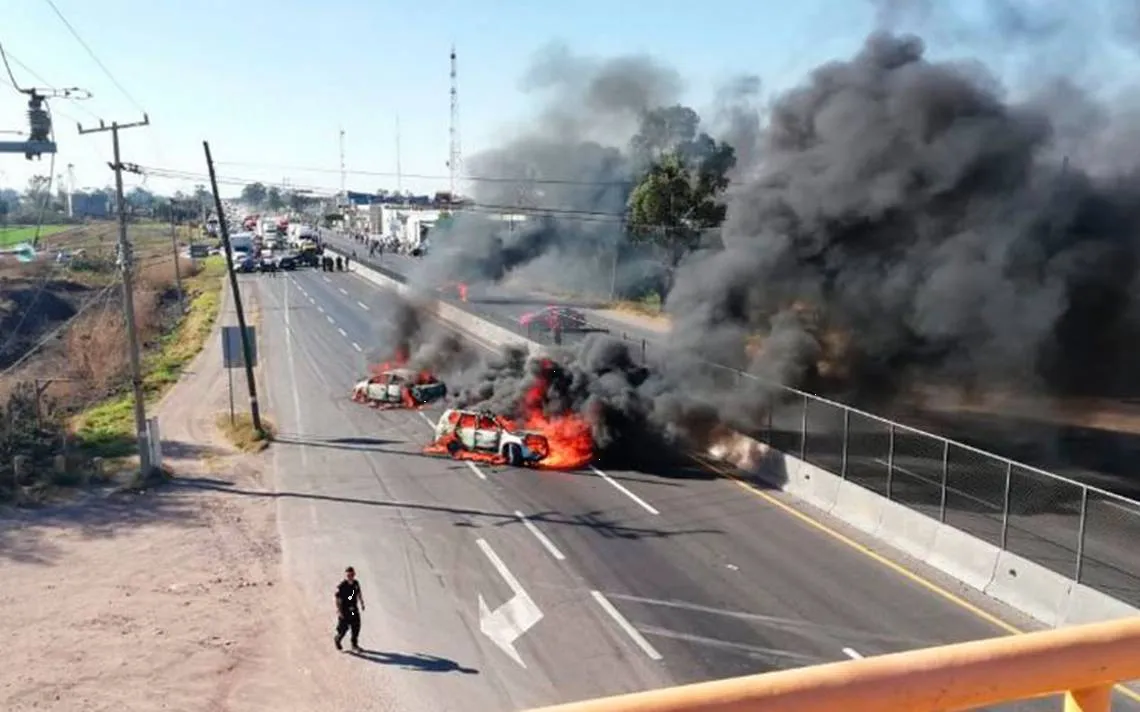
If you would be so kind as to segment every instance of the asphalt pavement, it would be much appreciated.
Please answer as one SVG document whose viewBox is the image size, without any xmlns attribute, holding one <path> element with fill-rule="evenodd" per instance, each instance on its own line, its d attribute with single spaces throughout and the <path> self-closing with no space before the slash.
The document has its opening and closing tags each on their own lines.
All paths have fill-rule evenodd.
<svg viewBox="0 0 1140 712">
<path fill-rule="evenodd" d="M 921 576 L 970 602 L 962 606 L 731 482 L 697 467 L 680 468 L 670 477 L 627 471 L 548 472 L 480 466 L 421 455 L 439 411 L 376 410 L 349 401 L 351 386 L 365 374 L 365 353 L 385 346 L 375 342 L 393 296 L 350 274 L 301 271 L 257 278 L 269 407 L 280 432 L 274 450 L 282 538 L 288 572 L 306 585 L 314 605 L 331 607 L 331 591 L 345 564 L 357 566 L 369 604 L 362 644 L 382 660 L 414 660 L 415 664 L 374 666 L 408 708 L 503 710 L 898 651 L 1002 634 L 985 616 L 995 615 L 1025 629 L 1032 625 L 1012 611 L 967 591 L 916 561 L 899 560 Z M 1008 706 L 1002 709 L 1054 709 L 1056 700 Z M 859 535 L 820 515 L 825 524 L 859 540 Z"/>
<path fill-rule="evenodd" d="M 1140 503 L 1093 493 L 1084 504 L 1088 515 L 1082 544 L 1080 525 L 1082 488 L 1048 479 L 1028 468 L 1013 466 L 1010 493 L 1011 517 L 1003 524 L 1006 463 L 955 446 L 944 452 L 941 442 L 899 430 L 892 436 L 883 422 L 860 416 L 849 418 L 849 442 L 846 454 L 842 445 L 843 415 L 840 409 L 813 402 L 808 409 L 806 440 L 799 435 L 805 418 L 802 399 L 792 399 L 774 409 L 770 426 L 754 435 L 831 472 L 841 473 L 864 487 L 905 504 L 997 546 L 1003 545 L 1002 526 L 1008 526 L 1004 541 L 1008 550 L 1068 577 L 1080 576 L 1081 583 L 1140 607 L 1140 572 L 1131 545 L 1140 538 Z M 458 303 L 449 292 L 440 296 L 481 317 L 519 333 L 522 314 L 556 302 L 589 309 L 594 304 L 491 287 L 474 287 L 467 303 Z M 976 422 L 976 416 L 953 419 L 917 414 L 906 423 L 978 447 L 1017 458 L 1017 448 L 997 440 L 994 433 L 1009 432 L 1011 423 Z M 1066 477 L 1130 496 L 1140 495 L 1137 478 L 1118 474 L 1123 466 L 1131 476 L 1135 455 L 1129 450 L 1106 471 L 1078 464 L 1029 458 L 1027 462 Z M 647 361 L 653 360 L 661 334 L 590 313 L 589 331 L 564 333 L 563 344 L 574 344 L 596 329 L 630 341 L 634 352 Z M 356 250 L 362 262 L 401 278 L 414 273 L 420 260 L 393 253 L 370 259 L 363 247 L 335 233 L 328 240 L 335 249 Z M 1089 462 L 1098 441 L 1085 434 L 1078 461 Z M 940 493 L 945 455 L 948 492 L 944 503 Z M 1025 434 L 1032 425 L 1020 422 L 1015 429 Z M 1031 440 L 1051 440 L 1050 435 L 1038 433 Z M 532 332 L 526 336 L 541 341 L 545 334 Z M 896 452 L 891 456 L 889 444 L 893 436 Z"/>
</svg>

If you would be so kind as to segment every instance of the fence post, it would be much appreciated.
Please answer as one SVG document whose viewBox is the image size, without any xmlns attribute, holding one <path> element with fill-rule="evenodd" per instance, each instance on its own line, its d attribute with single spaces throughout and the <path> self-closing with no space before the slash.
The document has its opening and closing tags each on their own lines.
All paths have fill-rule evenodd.
<svg viewBox="0 0 1140 712">
<path fill-rule="evenodd" d="M 950 449 L 950 440 L 943 440 L 944 445 L 943 450 L 940 490 L 940 508 L 939 521 L 945 524 L 947 515 L 949 455 Z"/>
<path fill-rule="evenodd" d="M 800 458 L 801 462 L 806 460 L 806 452 L 808 425 L 808 417 L 809 397 L 805 394 L 801 395 L 803 402 L 801 417 L 801 429 Z"/>
<path fill-rule="evenodd" d="M 1087 524 L 1088 508 L 1089 488 L 1082 486 L 1082 491 L 1079 524 L 1074 581 L 1080 584 L 1083 572 L 1083 558 Z"/>
<path fill-rule="evenodd" d="M 643 364 L 647 364 L 647 341 L 643 338 L 641 341 L 641 355 Z"/>
<path fill-rule="evenodd" d="M 766 413 L 765 424 L 765 443 L 771 446 L 772 442 L 773 416 L 773 411 L 776 405 L 776 399 L 779 396 L 769 397 L 769 405 Z"/>
<path fill-rule="evenodd" d="M 843 411 L 842 457 L 841 462 L 841 480 L 845 480 L 849 453 L 850 413 L 850 409 L 845 407 Z"/>
<path fill-rule="evenodd" d="M 1000 549 L 1006 550 L 1007 546 L 1010 512 L 1012 480 L 1012 469 L 1013 465 L 1012 461 L 1007 461 L 1007 465 L 1004 486 L 1002 517 L 1002 526 L 1000 540 Z"/>
<path fill-rule="evenodd" d="M 892 500 L 895 441 L 895 426 L 893 422 L 889 422 L 888 435 L 888 455 L 886 485 L 886 495 L 888 500 Z"/>
</svg>

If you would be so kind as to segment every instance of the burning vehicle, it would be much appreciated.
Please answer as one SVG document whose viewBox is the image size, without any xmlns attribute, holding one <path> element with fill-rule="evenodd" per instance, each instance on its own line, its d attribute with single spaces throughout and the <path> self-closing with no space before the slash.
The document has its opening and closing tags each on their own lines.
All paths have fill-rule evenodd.
<svg viewBox="0 0 1140 712">
<path fill-rule="evenodd" d="M 478 404 L 461 405 L 465 398 L 460 394 L 461 407 L 450 409 L 443 414 L 437 423 L 433 440 L 423 451 L 427 454 L 446 454 L 457 459 L 479 461 L 494 465 L 526 466 L 550 470 L 572 470 L 581 468 L 593 460 L 595 453 L 593 430 L 590 421 L 582 414 L 566 408 L 553 408 L 548 397 L 548 389 L 555 366 L 548 358 L 539 362 L 539 369 L 524 391 L 505 408 L 492 409 Z M 511 415 L 505 415 L 494 410 L 509 410 Z"/>
<path fill-rule="evenodd" d="M 504 417 L 485 411 L 450 409 L 442 414 L 435 427 L 434 441 L 423 451 L 429 454 L 447 454 L 455 459 L 479 461 L 496 465 L 509 465 L 517 467 L 540 465 L 550 454 L 550 444 L 546 437 L 540 433 L 517 429 L 516 424 Z"/>
<path fill-rule="evenodd" d="M 387 364 L 383 364 L 373 370 L 372 375 L 354 385 L 352 392 L 352 401 L 360 403 L 365 403 L 375 408 L 418 408 L 446 397 L 447 391 L 446 384 L 427 371 Z"/>
</svg>

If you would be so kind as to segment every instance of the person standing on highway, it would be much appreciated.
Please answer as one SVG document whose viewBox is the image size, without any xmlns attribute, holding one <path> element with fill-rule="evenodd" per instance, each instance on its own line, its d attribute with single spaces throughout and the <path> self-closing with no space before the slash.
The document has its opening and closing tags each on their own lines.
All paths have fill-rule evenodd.
<svg viewBox="0 0 1140 712">
<path fill-rule="evenodd" d="M 345 569 L 345 578 L 338 584 L 335 595 L 338 619 L 334 641 L 337 650 L 343 650 L 342 641 L 347 632 L 351 631 L 350 641 L 353 652 L 360 652 L 359 637 L 361 626 L 361 613 L 365 608 L 360 585 L 355 576 L 354 568 L 350 566 Z"/>
</svg>

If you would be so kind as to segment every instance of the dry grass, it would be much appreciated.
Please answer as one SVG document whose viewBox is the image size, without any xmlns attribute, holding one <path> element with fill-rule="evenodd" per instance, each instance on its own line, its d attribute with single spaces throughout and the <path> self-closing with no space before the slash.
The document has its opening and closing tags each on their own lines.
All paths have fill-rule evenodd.
<svg viewBox="0 0 1140 712">
<path fill-rule="evenodd" d="M 174 263 L 172 258 L 147 265 L 139 272 L 135 292 L 135 311 L 140 341 L 148 347 L 143 360 L 143 389 L 148 401 L 153 402 L 180 378 L 183 369 L 201 349 L 215 322 L 220 306 L 224 262 L 205 260 L 192 272 L 188 260 L 181 261 L 187 310 L 179 319 L 175 308 L 176 325 L 170 329 L 170 312 L 164 300 L 175 284 Z M 129 361 L 126 352 L 125 324 L 119 308 L 113 305 L 103 310 L 93 310 L 68 331 L 67 360 L 88 382 L 101 386 L 100 396 L 114 396 L 77 415 L 72 424 L 80 438 L 89 447 L 109 457 L 124 454 L 133 448 L 133 401 L 124 381 Z"/>
<path fill-rule="evenodd" d="M 243 452 L 259 452 L 267 448 L 273 439 L 276 432 L 275 427 L 262 415 L 261 420 L 263 432 L 258 432 L 254 427 L 252 416 L 247 413 L 237 413 L 231 423 L 230 413 L 219 413 L 216 419 L 216 424 L 218 428 L 231 444 Z"/>
</svg>

